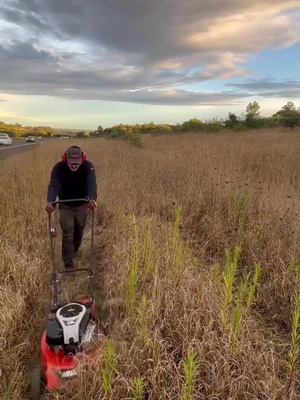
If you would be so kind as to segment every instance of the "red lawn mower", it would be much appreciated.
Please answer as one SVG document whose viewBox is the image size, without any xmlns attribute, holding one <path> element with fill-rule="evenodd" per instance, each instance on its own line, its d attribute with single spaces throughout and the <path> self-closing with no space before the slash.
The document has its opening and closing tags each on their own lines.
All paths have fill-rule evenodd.
<svg viewBox="0 0 300 400">
<path fill-rule="evenodd" d="M 57 271 L 55 263 L 55 243 L 56 229 L 52 226 L 51 214 L 49 214 L 49 229 L 51 248 L 51 259 L 52 263 L 50 309 L 46 323 L 46 327 L 42 335 L 41 340 L 40 363 L 33 367 L 30 375 L 31 385 L 31 400 L 40 400 L 45 392 L 59 389 L 75 384 L 77 375 L 76 369 L 79 360 L 80 363 L 84 358 L 84 363 L 89 363 L 95 356 L 97 348 L 94 344 L 105 340 L 106 336 L 104 328 L 100 327 L 100 324 L 95 314 L 93 279 L 93 272 L 91 268 L 92 261 L 94 258 L 94 212 L 91 212 L 91 237 L 90 260 L 90 268 L 80 268 L 72 270 Z M 58 298 L 58 287 L 62 276 L 77 274 L 84 274 L 87 282 L 87 294 L 71 302 L 60 301 Z M 71 200 L 64 201 L 60 200 L 53 204 L 67 202 Z M 71 201 L 89 201 L 85 199 L 77 199 Z"/>
</svg>

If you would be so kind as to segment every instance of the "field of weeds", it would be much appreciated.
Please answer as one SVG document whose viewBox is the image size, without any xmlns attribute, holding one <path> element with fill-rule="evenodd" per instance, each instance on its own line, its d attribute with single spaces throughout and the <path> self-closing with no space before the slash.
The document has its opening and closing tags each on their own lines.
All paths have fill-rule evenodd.
<svg viewBox="0 0 300 400">
<path fill-rule="evenodd" d="M 77 391 L 61 397 L 55 394 L 47 398 L 161 400 L 224 399 L 300 399 L 299 351 L 300 341 L 300 223 L 300 132 L 273 130 L 242 133 L 197 134 L 169 136 L 143 136 L 143 147 L 135 147 L 125 142 L 101 139 L 73 141 L 83 147 L 97 171 L 99 200 L 96 218 L 96 295 L 100 316 L 108 327 L 109 339 L 95 367 L 79 371 L 80 383 Z M 60 157 L 66 142 L 58 141 L 5 160 L 0 169 L 0 224 L 1 230 L 0 257 L 0 399 L 28 399 L 27 367 L 38 350 L 42 319 L 46 316 L 49 294 L 50 250 L 45 209 L 47 186 L 52 166 Z M 88 231 L 82 253 L 84 265 L 88 247 Z"/>
</svg>

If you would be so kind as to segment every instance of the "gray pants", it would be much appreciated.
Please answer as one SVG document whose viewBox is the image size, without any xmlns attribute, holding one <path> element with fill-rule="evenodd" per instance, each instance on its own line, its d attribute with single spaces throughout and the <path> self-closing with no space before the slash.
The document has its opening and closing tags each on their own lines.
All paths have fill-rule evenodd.
<svg viewBox="0 0 300 400">
<path fill-rule="evenodd" d="M 62 230 L 62 258 L 66 268 L 74 268 L 73 260 L 81 244 L 85 227 L 88 207 L 87 204 L 80 205 L 80 206 L 73 207 L 62 204 L 60 206 L 60 223 Z"/>
</svg>

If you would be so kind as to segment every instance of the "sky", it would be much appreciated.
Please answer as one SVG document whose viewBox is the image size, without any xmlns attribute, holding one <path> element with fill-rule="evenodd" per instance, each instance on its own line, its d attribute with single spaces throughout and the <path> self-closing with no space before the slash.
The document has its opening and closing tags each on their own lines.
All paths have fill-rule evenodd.
<svg viewBox="0 0 300 400">
<path fill-rule="evenodd" d="M 98 124 L 105 128 L 121 123 L 130 124 L 154 122 L 176 124 L 195 117 L 204 121 L 214 118 L 226 118 L 229 111 L 241 116 L 250 102 L 259 101 L 261 115 L 268 116 L 273 114 L 289 101 L 293 101 L 296 106 L 300 106 L 300 4 L 298 0 L 172 0 L 0 0 L 0 120 L 9 123 L 19 122 L 23 125 L 43 125 L 59 128 L 97 129 Z"/>
</svg>

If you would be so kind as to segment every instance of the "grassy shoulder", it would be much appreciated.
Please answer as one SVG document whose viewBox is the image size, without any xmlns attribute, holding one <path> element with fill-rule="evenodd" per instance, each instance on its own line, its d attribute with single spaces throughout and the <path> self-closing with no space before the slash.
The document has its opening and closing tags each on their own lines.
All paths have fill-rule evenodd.
<svg viewBox="0 0 300 400">
<path fill-rule="evenodd" d="M 223 134 L 143 137 L 143 146 L 137 147 L 125 142 L 101 139 L 76 141 L 85 151 L 96 168 L 99 190 L 98 224 L 96 237 L 97 267 L 95 272 L 98 308 L 109 330 L 109 340 L 105 351 L 100 354 L 95 366 L 81 370 L 81 383 L 78 391 L 69 395 L 75 399 L 91 398 L 174 399 L 295 399 L 299 388 L 299 328 L 300 258 L 298 246 L 299 230 L 299 145 L 297 132 L 286 133 L 274 131 Z M 0 168 L 1 220 L 2 231 L 0 271 L 1 293 L 0 314 L 2 330 L 1 334 L 2 396 L 6 399 L 25 399 L 27 387 L 26 368 L 31 357 L 39 345 L 39 325 L 47 312 L 48 276 L 50 269 L 50 256 L 45 211 L 45 198 L 50 171 L 64 149 L 58 141 L 4 161 Z"/>
</svg>

